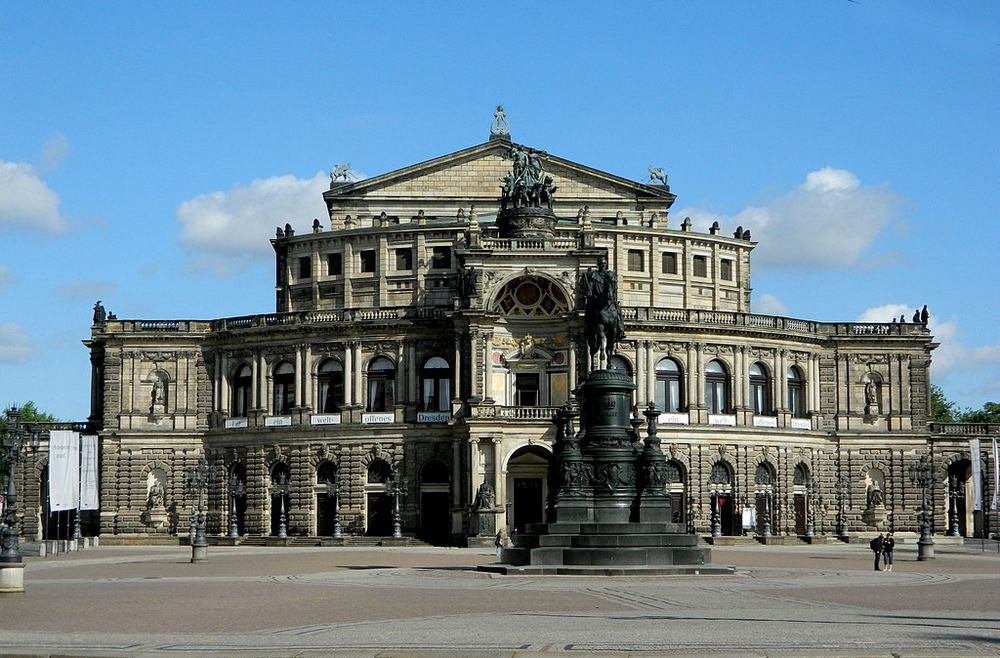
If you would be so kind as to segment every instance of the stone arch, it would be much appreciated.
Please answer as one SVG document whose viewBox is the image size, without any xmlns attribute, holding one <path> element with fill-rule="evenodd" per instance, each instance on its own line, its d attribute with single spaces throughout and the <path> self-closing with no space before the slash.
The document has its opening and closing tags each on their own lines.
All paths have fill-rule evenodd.
<svg viewBox="0 0 1000 658">
<path fill-rule="evenodd" d="M 507 471 L 510 459 L 519 451 L 530 446 L 540 448 L 549 453 L 550 459 L 554 453 L 552 447 L 546 443 L 530 440 L 526 440 L 516 444 L 503 455 L 502 464 L 503 473 Z"/>
<path fill-rule="evenodd" d="M 486 306 L 490 311 L 509 317 L 551 317 L 573 310 L 572 295 L 560 281 L 542 272 L 530 271 L 521 271 L 510 275 L 496 283 Z"/>
</svg>

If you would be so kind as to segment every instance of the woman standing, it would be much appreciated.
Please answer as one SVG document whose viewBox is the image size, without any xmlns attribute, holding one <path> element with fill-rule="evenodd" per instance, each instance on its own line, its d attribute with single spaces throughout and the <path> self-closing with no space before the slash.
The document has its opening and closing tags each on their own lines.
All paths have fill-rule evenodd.
<svg viewBox="0 0 1000 658">
<path fill-rule="evenodd" d="M 891 532 L 888 533 L 883 541 L 882 552 L 884 570 L 891 572 L 893 569 L 893 557 L 894 539 Z"/>
</svg>

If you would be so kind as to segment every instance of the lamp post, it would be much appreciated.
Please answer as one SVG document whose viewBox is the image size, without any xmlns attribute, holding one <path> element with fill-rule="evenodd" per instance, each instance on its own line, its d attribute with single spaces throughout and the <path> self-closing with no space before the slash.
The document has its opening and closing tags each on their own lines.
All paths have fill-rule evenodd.
<svg viewBox="0 0 1000 658">
<path fill-rule="evenodd" d="M 16 465 L 20 460 L 22 448 L 26 441 L 30 447 L 37 448 L 40 440 L 38 427 L 32 423 L 24 427 L 19 423 L 20 411 L 15 405 L 6 410 L 7 423 L 3 438 L 3 454 L 7 467 L 7 482 L 5 497 L 5 503 L 0 531 L 0 593 L 24 593 L 23 581 L 24 565 L 19 545 L 16 481 Z"/>
<path fill-rule="evenodd" d="M 815 480 L 808 480 L 805 486 L 805 538 L 813 538 L 815 535 L 815 517 L 813 501 L 812 499 L 816 486 Z"/>
<path fill-rule="evenodd" d="M 958 479 L 956 475 L 952 474 L 949 478 L 949 530 L 948 535 L 952 537 L 957 537 L 960 533 L 958 514 L 958 508 L 959 490 Z"/>
<path fill-rule="evenodd" d="M 840 474 L 836 485 L 839 505 L 837 523 L 837 531 L 839 539 L 845 542 L 849 541 L 847 506 L 850 493 L 850 478 L 845 474 Z"/>
<path fill-rule="evenodd" d="M 397 476 L 398 468 L 385 484 L 387 494 L 393 498 L 393 510 L 392 514 L 393 528 L 393 532 L 392 537 L 398 539 L 403 537 L 401 530 L 400 497 L 406 495 L 406 483 L 404 479 L 401 483 Z"/>
<path fill-rule="evenodd" d="M 339 475 L 327 486 L 332 486 L 334 495 L 334 509 L 333 526 L 332 539 L 342 539 L 342 534 L 340 512 L 340 480 Z"/>
<path fill-rule="evenodd" d="M 909 474 L 911 481 L 921 489 L 921 508 L 918 516 L 920 527 L 920 537 L 918 541 L 918 561 L 934 559 L 934 544 L 931 532 L 931 517 L 929 509 L 929 492 L 935 481 L 934 467 L 927 455 L 923 455 L 918 462 L 909 466 Z"/>
<path fill-rule="evenodd" d="M 192 517 L 192 527 L 191 542 L 192 552 L 191 563 L 203 561 L 207 558 L 207 543 L 205 523 L 205 503 L 210 475 L 210 470 L 207 462 L 204 457 L 200 457 L 196 465 L 187 469 L 186 486 L 188 493 L 192 495 L 195 501 Z"/>
<path fill-rule="evenodd" d="M 291 488 L 284 471 L 280 471 L 277 475 L 277 481 L 272 486 L 272 493 L 278 495 L 280 508 L 279 511 L 279 517 L 278 538 L 283 539 L 287 538 L 287 518 L 285 504 L 285 498 Z"/>
<path fill-rule="evenodd" d="M 230 499 L 229 518 L 229 532 L 228 537 L 232 539 L 239 539 L 239 531 L 237 515 L 237 498 L 245 496 L 245 485 L 239 478 L 235 472 L 231 472 L 229 480 L 229 495 Z"/>
<path fill-rule="evenodd" d="M 711 532 L 714 539 L 722 536 L 721 527 L 721 513 L 719 503 L 719 496 L 721 492 L 713 485 L 709 490 L 711 498 Z"/>
</svg>

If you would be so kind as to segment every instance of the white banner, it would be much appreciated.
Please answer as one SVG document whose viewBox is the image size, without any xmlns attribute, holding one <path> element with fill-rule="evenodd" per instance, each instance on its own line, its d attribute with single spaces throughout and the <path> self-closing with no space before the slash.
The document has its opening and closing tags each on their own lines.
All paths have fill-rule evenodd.
<svg viewBox="0 0 1000 658">
<path fill-rule="evenodd" d="M 994 487 L 991 505 L 991 510 L 996 511 L 998 508 L 998 497 L 1000 497 L 1000 471 L 998 471 L 998 462 L 1000 462 L 1000 444 L 998 444 L 998 439 L 992 439 L 993 459 Z"/>
<path fill-rule="evenodd" d="M 973 511 L 981 511 L 982 492 L 981 479 L 981 467 L 980 440 L 976 438 L 974 439 L 969 439 L 969 447 L 970 451 L 973 506 Z"/>
<path fill-rule="evenodd" d="M 81 435 L 80 495 L 80 510 L 95 510 L 100 509 L 98 479 L 98 435 Z"/>
<path fill-rule="evenodd" d="M 49 449 L 49 499 L 51 511 L 61 511 L 73 509 L 77 509 L 79 500 L 79 455 L 80 441 L 78 432 L 66 430 L 51 430 L 50 434 Z"/>
</svg>

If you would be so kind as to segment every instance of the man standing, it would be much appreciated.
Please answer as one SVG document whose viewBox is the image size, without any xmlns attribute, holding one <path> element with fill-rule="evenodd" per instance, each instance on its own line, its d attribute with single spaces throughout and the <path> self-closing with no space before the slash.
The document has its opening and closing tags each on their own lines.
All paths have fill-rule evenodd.
<svg viewBox="0 0 1000 658">
<path fill-rule="evenodd" d="M 874 553 L 874 570 L 881 570 L 880 563 L 881 560 L 884 542 L 884 536 L 881 532 L 879 536 L 871 540 L 870 547 Z"/>
</svg>

